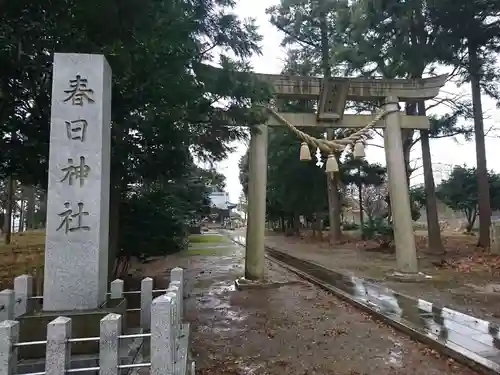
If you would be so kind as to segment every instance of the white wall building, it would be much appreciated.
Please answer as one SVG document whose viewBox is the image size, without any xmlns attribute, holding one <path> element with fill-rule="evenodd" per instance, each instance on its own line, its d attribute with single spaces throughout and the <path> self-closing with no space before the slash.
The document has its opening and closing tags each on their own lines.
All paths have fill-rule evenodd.
<svg viewBox="0 0 500 375">
<path fill-rule="evenodd" d="M 228 205 L 232 205 L 229 201 L 229 194 L 228 192 L 220 191 L 213 191 L 210 195 L 210 197 L 211 205 L 214 206 L 219 209 L 228 209 Z"/>
</svg>

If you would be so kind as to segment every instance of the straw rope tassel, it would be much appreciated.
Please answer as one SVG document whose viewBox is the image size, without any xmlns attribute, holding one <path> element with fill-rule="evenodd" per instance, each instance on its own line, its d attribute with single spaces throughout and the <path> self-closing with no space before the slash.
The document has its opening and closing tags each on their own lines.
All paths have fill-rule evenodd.
<svg viewBox="0 0 500 375">
<path fill-rule="evenodd" d="M 326 164 L 326 173 L 338 172 L 339 168 L 334 152 L 344 151 L 346 146 L 353 146 L 353 154 L 355 158 L 365 158 L 365 153 L 364 146 L 362 141 L 377 122 L 387 115 L 400 110 L 395 109 L 387 111 L 379 111 L 373 119 L 364 127 L 349 136 L 342 139 L 333 140 L 319 139 L 311 136 L 301 131 L 283 117 L 271 107 L 267 107 L 270 113 L 280 122 L 284 124 L 295 134 L 302 140 L 300 151 L 300 160 L 311 161 L 311 156 L 308 144 L 328 154 L 328 158 Z"/>
</svg>

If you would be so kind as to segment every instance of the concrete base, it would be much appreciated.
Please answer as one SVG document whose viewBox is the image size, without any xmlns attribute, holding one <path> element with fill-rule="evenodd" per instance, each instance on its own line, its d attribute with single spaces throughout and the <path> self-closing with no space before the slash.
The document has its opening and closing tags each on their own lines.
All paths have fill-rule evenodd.
<svg viewBox="0 0 500 375">
<path fill-rule="evenodd" d="M 23 315 L 17 318 L 20 324 L 20 342 L 38 341 L 42 341 L 46 340 L 47 328 L 47 324 L 59 316 L 64 316 L 72 319 L 72 337 L 78 338 L 85 337 L 99 337 L 100 333 L 100 320 L 108 314 L 111 313 L 121 314 L 124 320 L 126 315 L 127 303 L 123 297 L 122 299 L 109 300 L 100 308 L 95 310 L 47 312 L 41 311 Z M 31 345 L 26 347 L 20 347 L 18 351 L 19 359 L 41 359 L 45 357 L 45 345 Z M 72 343 L 71 350 L 73 355 L 92 355 L 99 352 L 99 341 L 90 341 L 92 342 Z M 123 320 L 123 329 L 128 326 Z"/>
<path fill-rule="evenodd" d="M 242 277 L 235 280 L 235 285 L 238 290 L 259 289 L 263 289 L 278 288 L 282 286 L 288 285 L 299 284 L 304 284 L 300 281 L 287 281 L 283 282 L 268 280 L 257 280 L 255 281 L 246 279 Z"/>
<path fill-rule="evenodd" d="M 395 271 L 387 275 L 388 279 L 393 281 L 406 282 L 421 282 L 429 280 L 433 279 L 432 278 L 432 276 L 426 275 L 425 274 L 420 272 L 418 273 L 405 273 Z"/>
</svg>

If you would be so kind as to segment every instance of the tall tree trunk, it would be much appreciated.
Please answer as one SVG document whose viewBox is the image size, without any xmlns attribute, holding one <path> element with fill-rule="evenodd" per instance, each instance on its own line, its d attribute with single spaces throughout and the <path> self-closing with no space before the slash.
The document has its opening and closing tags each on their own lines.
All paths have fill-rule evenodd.
<svg viewBox="0 0 500 375">
<path fill-rule="evenodd" d="M 479 235 L 478 246 L 485 248 L 490 246 L 490 237 L 491 213 L 489 188 L 487 167 L 484 129 L 480 82 L 481 76 L 481 68 L 477 53 L 477 47 L 469 42 L 468 46 L 469 58 L 469 70 L 471 83 L 475 136 L 477 165 L 477 173 L 479 217 Z"/>
<path fill-rule="evenodd" d="M 359 210 L 359 218 L 360 222 L 361 238 L 364 240 L 365 237 L 363 228 L 364 226 L 364 215 L 363 204 L 362 183 L 360 182 L 357 187 L 358 189 Z M 359 179 L 361 176 L 361 170 L 359 167 L 358 172 Z"/>
<path fill-rule="evenodd" d="M 331 78 L 331 70 L 329 48 L 329 37 L 328 32 L 327 13 L 322 9 L 320 9 L 320 33 L 321 45 L 322 67 L 323 73 L 325 78 Z"/>
<path fill-rule="evenodd" d="M 300 236 L 300 224 L 299 215 L 298 213 L 294 213 L 292 219 L 293 231 L 294 235 Z"/>
<path fill-rule="evenodd" d="M 410 186 L 410 179 L 412 172 L 410 165 L 410 158 L 411 148 L 413 144 L 413 140 L 414 130 L 412 129 L 402 129 L 402 133 L 403 153 L 404 157 L 406 174 L 408 186 Z M 417 114 L 417 106 L 416 102 L 407 102 L 406 104 L 405 111 L 406 115 L 413 116 Z"/>
<path fill-rule="evenodd" d="M 42 189 L 40 193 L 40 215 L 42 222 L 41 220 L 40 226 L 41 228 L 45 228 L 47 219 L 47 200 L 48 196 L 47 191 L 48 187 L 47 189 Z"/>
<path fill-rule="evenodd" d="M 112 186 L 110 192 L 110 205 L 109 228 L 108 258 L 108 280 L 110 281 L 119 276 L 116 273 L 117 268 L 115 263 L 117 262 L 119 251 L 119 222 L 121 195 L 121 188 L 119 182 L 117 184 L 116 177 L 112 181 Z"/>
<path fill-rule="evenodd" d="M 437 206 L 437 201 L 432 166 L 429 137 L 429 130 L 420 130 L 421 137 L 422 159 L 423 164 L 424 182 L 426 197 L 426 211 L 428 235 L 428 247 L 433 253 L 440 254 L 444 253 L 439 222 Z M 418 101 L 418 116 L 426 116 L 425 101 Z"/>
<path fill-rule="evenodd" d="M 5 244 L 10 244 L 11 242 L 12 229 L 13 223 L 12 223 L 14 207 L 15 203 L 14 201 L 15 197 L 15 181 L 13 176 L 11 172 L 8 178 L 7 185 L 7 205 L 6 209 L 4 235 L 5 233 Z M 17 137 L 16 131 L 12 131 L 10 140 L 11 144 L 12 150 L 16 141 Z M 17 59 L 18 63 L 20 61 L 22 48 L 21 42 L 18 42 Z"/>
<path fill-rule="evenodd" d="M 312 238 L 315 239 L 317 234 L 317 214 L 315 213 L 313 213 L 313 215 L 311 223 L 312 234 Z"/>
<path fill-rule="evenodd" d="M 330 245 L 335 244 L 339 242 L 341 238 L 341 214 L 340 199 L 340 195 L 338 191 L 337 178 L 334 173 L 330 173 L 327 177 L 327 190 L 328 194 L 329 214 L 330 229 L 329 231 Z M 327 129 L 327 133 L 328 139 L 332 139 L 333 129 Z"/>
<path fill-rule="evenodd" d="M 329 212 L 330 230 L 329 232 L 330 244 L 334 244 L 340 241 L 341 232 L 340 209 L 340 201 L 338 191 L 337 181 L 333 173 L 331 177 L 327 176 L 327 187 Z M 320 23 L 320 32 L 321 46 L 322 66 L 323 74 L 325 79 L 331 78 L 331 72 L 329 48 L 329 40 L 327 19 L 327 15 L 324 10 L 320 9 L 320 15 L 319 19 Z M 333 129 L 329 128 L 327 131 L 327 139 L 333 139 Z"/>
<path fill-rule="evenodd" d="M 323 218 L 321 212 L 318 212 L 317 215 L 318 228 L 319 234 L 319 241 L 322 242 L 323 240 Z"/>
<path fill-rule="evenodd" d="M 14 179 L 12 175 L 9 175 L 7 182 L 7 204 L 5 218 L 4 226 L 5 244 L 11 244 L 12 226 L 12 218 L 14 203 L 14 195 L 15 183 Z"/>
<path fill-rule="evenodd" d="M 125 143 L 127 131 L 127 127 L 114 123 L 112 127 L 112 136 L 111 173 L 110 208 L 108 242 L 108 278 L 110 282 L 116 274 L 120 250 L 120 228 L 119 224 L 120 208 L 124 192 L 126 192 L 126 183 L 123 178 L 124 174 L 124 167 L 121 160 L 116 157 L 120 149 Z"/>
<path fill-rule="evenodd" d="M 18 228 L 18 232 L 22 232 L 24 231 L 25 221 L 25 216 L 26 218 L 25 211 L 25 202 L 24 198 L 23 189 L 21 191 L 20 208 L 20 212 Z"/>
<path fill-rule="evenodd" d="M 26 226 L 27 230 L 31 230 L 34 229 L 35 223 L 35 187 L 32 185 L 27 185 L 26 188 L 27 201 L 26 208 Z"/>
</svg>

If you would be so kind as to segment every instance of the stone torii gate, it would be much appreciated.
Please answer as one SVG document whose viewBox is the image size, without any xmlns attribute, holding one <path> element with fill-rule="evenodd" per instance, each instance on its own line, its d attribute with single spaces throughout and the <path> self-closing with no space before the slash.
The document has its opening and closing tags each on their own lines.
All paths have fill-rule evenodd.
<svg viewBox="0 0 500 375">
<path fill-rule="evenodd" d="M 393 220 L 398 273 L 402 277 L 418 274 L 418 269 L 408 186 L 404 161 L 401 129 L 429 129 L 430 125 L 427 116 L 405 116 L 399 110 L 399 102 L 425 100 L 434 98 L 445 83 L 447 75 L 418 80 L 358 78 L 331 78 L 327 80 L 313 77 L 257 74 L 257 78 L 269 83 L 275 96 L 279 98 L 298 99 L 318 99 L 318 110 L 316 114 L 308 113 L 277 113 L 271 110 L 267 123 L 258 126 L 258 131 L 252 132 L 249 149 L 249 174 L 245 272 L 245 279 L 256 280 L 264 278 L 264 247 L 266 203 L 268 126 L 344 128 L 363 128 L 374 119 L 376 115 L 344 115 L 346 100 L 380 102 L 386 115 L 372 126 L 384 129 L 384 145 L 388 175 L 389 190 Z"/>
</svg>

